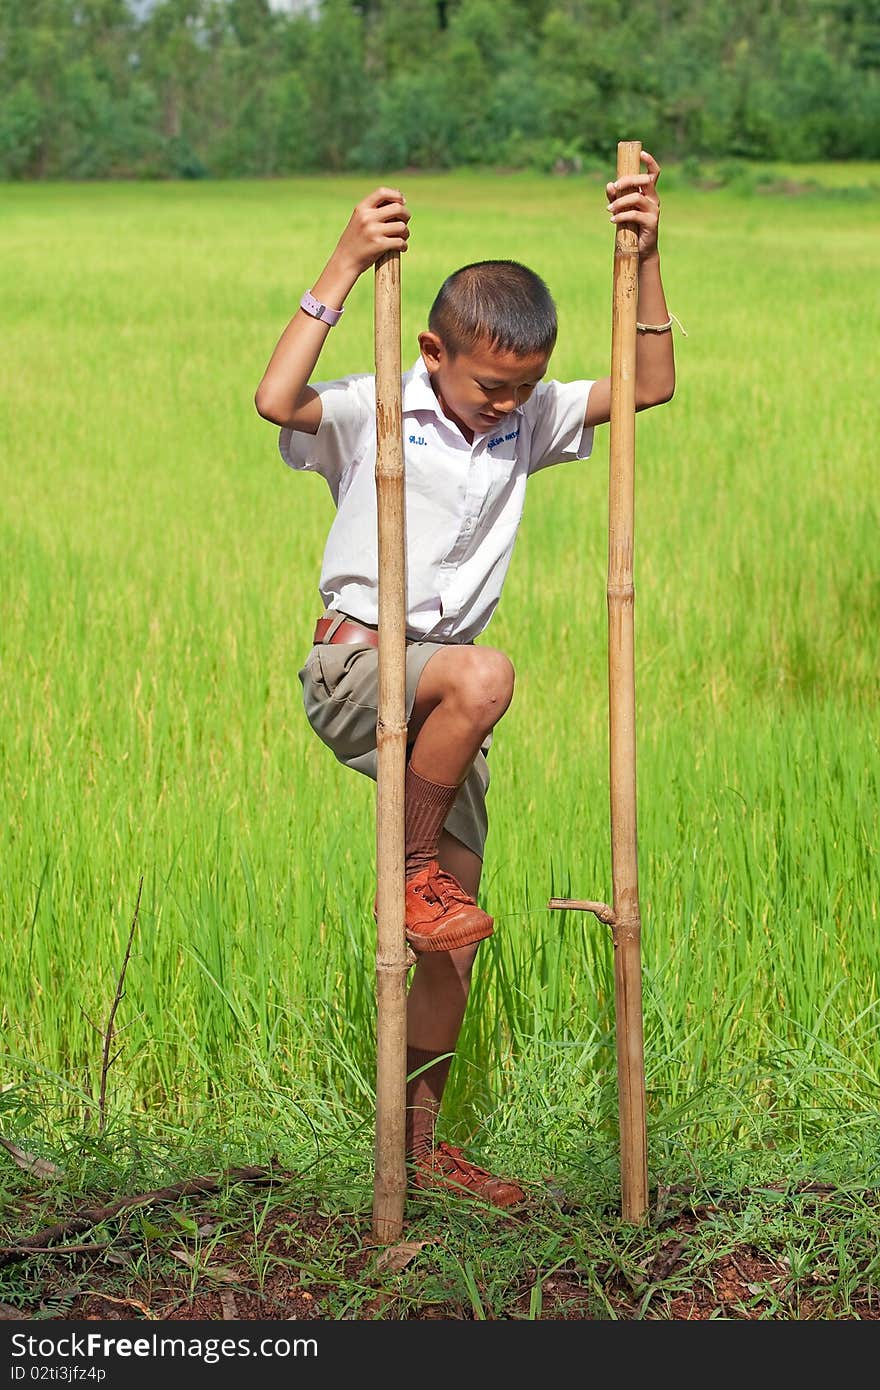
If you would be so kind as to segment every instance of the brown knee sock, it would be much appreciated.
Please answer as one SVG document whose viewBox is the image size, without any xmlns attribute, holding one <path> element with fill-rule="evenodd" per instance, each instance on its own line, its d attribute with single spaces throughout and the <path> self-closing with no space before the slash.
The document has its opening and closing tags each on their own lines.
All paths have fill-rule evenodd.
<svg viewBox="0 0 880 1390">
<path fill-rule="evenodd" d="M 458 791 L 458 786 L 448 786 L 427 781 L 407 766 L 405 784 L 405 878 L 410 879 L 433 859 L 437 858 L 440 834 Z"/>
<path fill-rule="evenodd" d="M 407 1157 L 419 1157 L 427 1155 L 434 1147 L 434 1136 L 442 1096 L 453 1057 L 437 1051 L 417 1049 L 408 1045 L 406 1063 L 408 1077 L 417 1070 L 419 1075 L 408 1081 L 406 1091 L 406 1121 L 405 1142 Z"/>
</svg>

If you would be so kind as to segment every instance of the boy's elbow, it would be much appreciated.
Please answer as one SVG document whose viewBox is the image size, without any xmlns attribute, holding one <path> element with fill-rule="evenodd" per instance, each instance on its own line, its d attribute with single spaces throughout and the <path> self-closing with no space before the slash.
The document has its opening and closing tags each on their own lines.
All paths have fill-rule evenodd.
<svg viewBox="0 0 880 1390">
<path fill-rule="evenodd" d="M 257 413 L 264 419 L 273 424 L 281 424 L 276 406 L 271 397 L 261 383 L 254 395 L 254 403 Z"/>
<path fill-rule="evenodd" d="M 653 387 L 650 392 L 646 393 L 639 398 L 637 404 L 637 409 L 647 409 L 667 403 L 672 400 L 675 392 L 675 382 L 673 378 L 667 383 Z"/>
</svg>

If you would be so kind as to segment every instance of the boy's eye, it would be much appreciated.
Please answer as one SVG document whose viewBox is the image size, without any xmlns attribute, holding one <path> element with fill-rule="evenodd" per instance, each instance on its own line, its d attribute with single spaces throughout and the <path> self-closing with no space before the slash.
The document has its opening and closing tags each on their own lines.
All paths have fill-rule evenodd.
<svg viewBox="0 0 880 1390">
<path fill-rule="evenodd" d="M 490 396 L 498 392 L 511 389 L 503 383 L 490 383 L 480 382 L 475 379 L 475 383 L 480 391 L 486 396 Z M 520 386 L 512 388 L 517 396 L 523 399 L 527 398 L 534 390 L 538 383 L 525 383 Z"/>
</svg>

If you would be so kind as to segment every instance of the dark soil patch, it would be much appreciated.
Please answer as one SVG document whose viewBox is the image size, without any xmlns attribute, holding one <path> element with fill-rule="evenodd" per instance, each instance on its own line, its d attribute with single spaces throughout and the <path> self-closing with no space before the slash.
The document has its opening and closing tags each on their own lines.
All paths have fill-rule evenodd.
<svg viewBox="0 0 880 1390">
<path fill-rule="evenodd" d="M 782 1242 L 729 1239 L 749 1195 L 694 1202 L 683 1193 L 665 1192 L 662 1213 L 655 1204 L 644 1227 L 623 1227 L 608 1213 L 617 1237 L 592 1246 L 580 1240 L 577 1208 L 562 1210 L 551 1201 L 514 1213 L 491 1213 L 492 1268 L 509 1269 L 503 1297 L 484 1287 L 464 1286 L 455 1273 L 467 1261 L 462 1252 L 474 1233 L 460 1201 L 446 1223 L 442 1203 L 417 1204 L 398 1248 L 397 1268 L 382 1267 L 390 1252 L 371 1237 L 370 1214 L 327 1213 L 315 1202 L 303 1210 L 282 1199 L 264 1213 L 261 1197 L 220 1218 L 209 1200 L 201 1198 L 172 1220 L 150 1207 L 150 1224 L 142 1222 L 143 1209 L 113 1227 L 73 1237 L 82 1244 L 35 1252 L 24 1259 L 4 1257 L 6 1276 L 15 1273 L 19 1297 L 2 1305 L 7 1318 L 48 1320 L 273 1321 L 337 1319 L 472 1320 L 479 1317 L 525 1320 L 810 1320 L 825 1319 L 880 1320 L 880 1294 L 871 1277 L 871 1254 L 866 1255 L 864 1286 L 843 1292 L 840 1275 L 826 1259 L 838 1238 L 834 1226 L 850 1198 L 831 1188 L 812 1184 L 773 1200 L 773 1220 L 784 1224 L 785 1206 L 809 1207 L 813 1245 L 824 1256 L 793 1271 Z M 528 1259 L 555 1218 L 556 1259 L 545 1274 Z M 876 1214 L 877 1194 L 859 1193 L 852 1201 Z M 833 1208 L 837 1218 L 822 1216 L 825 1207 Z"/>
</svg>

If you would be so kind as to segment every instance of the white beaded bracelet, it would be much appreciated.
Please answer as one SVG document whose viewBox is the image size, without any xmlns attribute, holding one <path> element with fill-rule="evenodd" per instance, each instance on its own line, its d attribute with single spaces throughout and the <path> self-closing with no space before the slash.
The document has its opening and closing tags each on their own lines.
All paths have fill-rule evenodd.
<svg viewBox="0 0 880 1390">
<path fill-rule="evenodd" d="M 637 331 L 644 333 L 659 334 L 665 333 L 672 330 L 673 323 L 677 324 L 684 336 L 689 336 L 676 316 L 671 314 L 665 323 L 655 325 L 642 323 L 637 321 L 636 326 Z"/>
</svg>

